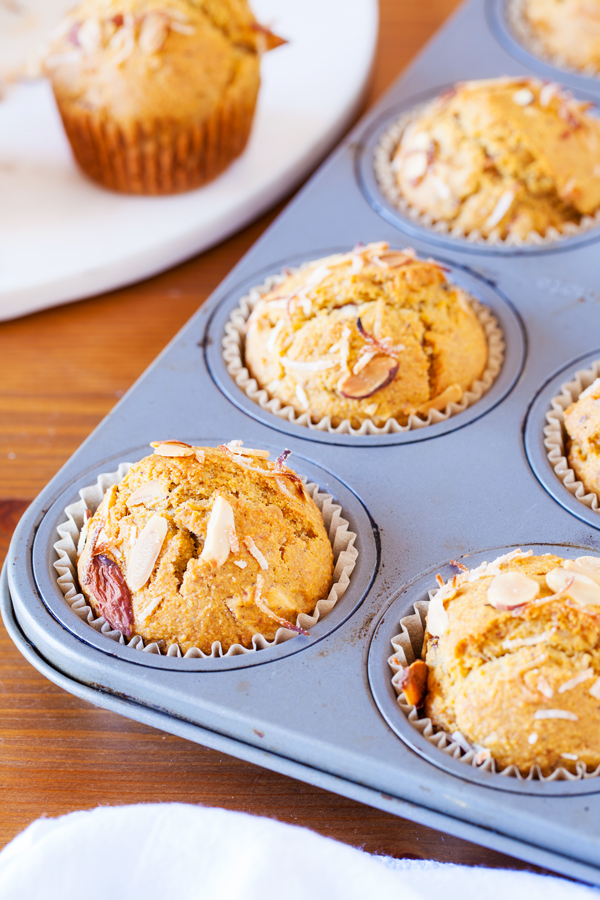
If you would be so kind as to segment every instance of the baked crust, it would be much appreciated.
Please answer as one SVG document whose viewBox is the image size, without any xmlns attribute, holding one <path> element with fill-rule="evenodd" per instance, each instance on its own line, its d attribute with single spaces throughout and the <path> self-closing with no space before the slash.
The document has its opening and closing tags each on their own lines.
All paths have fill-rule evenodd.
<svg viewBox="0 0 600 900">
<path fill-rule="evenodd" d="M 546 84 L 536 79 L 500 79 L 461 83 L 431 103 L 406 127 L 392 162 L 398 189 L 411 206 L 436 221 L 442 221 L 466 235 L 476 231 L 484 237 L 490 236 L 527 238 L 533 232 L 544 236 L 551 227 L 562 233 L 567 224 L 579 224 L 582 216 L 595 214 L 600 207 L 600 121 L 586 113 L 590 104 L 578 103 L 557 85 Z"/>
<path fill-rule="evenodd" d="M 245 344 L 245 363 L 255 380 L 272 395 L 301 414 L 308 410 L 314 422 L 329 416 L 334 427 L 346 419 L 356 428 L 367 419 L 381 426 L 391 417 L 404 425 L 412 414 L 426 416 L 431 404 L 443 409 L 451 399 L 458 400 L 483 373 L 487 359 L 487 343 L 483 329 L 469 302 L 468 294 L 447 281 L 443 269 L 433 261 L 418 260 L 412 251 L 390 250 L 385 242 L 317 261 L 290 275 L 258 301 L 249 319 Z"/>
<path fill-rule="evenodd" d="M 126 575 L 130 590 L 134 624 L 131 632 L 149 642 L 163 640 L 168 645 L 178 643 L 183 653 L 195 646 L 209 654 L 214 641 L 220 641 L 225 652 L 235 643 L 250 647 L 252 636 L 259 633 L 270 641 L 286 621 L 294 627 L 299 613 L 312 613 L 318 601 L 328 595 L 333 575 L 333 553 L 320 512 L 291 469 L 260 458 L 242 457 L 225 448 L 193 448 L 193 454 L 174 458 L 156 453 L 133 465 L 121 483 L 108 491 L 89 525 L 86 543 L 77 565 L 81 589 L 98 615 L 105 614 L 88 573 L 91 560 L 100 554 L 114 561 Z M 166 531 L 147 581 L 135 590 L 131 561 L 132 553 L 153 516 Z M 218 498 L 230 506 L 234 527 L 225 561 L 211 561 L 207 549 L 207 529 Z M 128 506 L 133 493 L 150 484 L 155 494 Z"/>
<path fill-rule="evenodd" d="M 458 575 L 453 589 L 451 584 L 442 589 L 445 593 L 446 629 L 432 626 L 440 634 L 426 634 L 423 655 L 429 669 L 425 712 L 435 725 L 451 733 L 458 730 L 470 741 L 489 750 L 501 768 L 515 764 L 524 775 L 537 763 L 545 776 L 559 765 L 573 770 L 577 760 L 592 769 L 600 765 L 600 606 L 575 602 L 570 595 L 571 588 L 556 595 L 546 582 L 546 575 L 565 561 L 555 555 L 531 556 L 521 555 L 500 559 L 486 568 Z M 493 608 L 487 591 L 497 573 L 518 572 L 540 585 L 537 599 L 513 610 Z"/>
</svg>

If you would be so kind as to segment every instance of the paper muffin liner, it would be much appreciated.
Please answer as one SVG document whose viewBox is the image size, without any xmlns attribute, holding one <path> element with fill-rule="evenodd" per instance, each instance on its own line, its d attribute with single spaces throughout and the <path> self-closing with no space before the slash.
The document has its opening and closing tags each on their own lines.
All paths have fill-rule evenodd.
<svg viewBox="0 0 600 900">
<path fill-rule="evenodd" d="M 548 228 L 545 235 L 532 231 L 524 238 L 515 234 L 510 234 L 503 239 L 498 228 L 493 229 L 486 239 L 478 228 L 467 232 L 456 224 L 435 220 L 429 213 L 423 213 L 411 206 L 399 190 L 392 166 L 393 156 L 408 125 L 414 121 L 426 110 L 430 103 L 420 105 L 398 117 L 383 133 L 374 151 L 374 171 L 380 189 L 385 198 L 404 215 L 415 223 L 441 235 L 464 240 L 471 244 L 500 247 L 522 247 L 545 246 L 585 233 L 600 226 L 600 210 L 593 216 L 583 216 L 578 224 L 566 222 L 560 232 L 553 226 Z"/>
<path fill-rule="evenodd" d="M 251 131 L 257 93 L 237 91 L 228 95 L 210 117 L 185 126 L 159 119 L 146 122 L 131 122 L 125 128 L 103 114 L 62 102 L 60 96 L 55 97 L 76 162 L 88 176 L 105 187 L 119 192 L 146 195 L 170 194 L 192 190 L 214 179 L 243 151 Z"/>
<path fill-rule="evenodd" d="M 582 392 L 600 376 L 600 359 L 589 368 L 577 371 L 572 380 L 561 385 L 560 394 L 551 399 L 551 408 L 546 414 L 547 425 L 543 429 L 545 437 L 544 442 L 548 458 L 557 476 L 574 497 L 593 511 L 600 513 L 600 500 L 595 492 L 587 492 L 585 487 L 569 464 L 567 457 L 567 443 L 568 437 L 564 425 L 564 411 L 578 399 Z"/>
<path fill-rule="evenodd" d="M 549 50 L 527 20 L 524 14 L 524 0 L 506 0 L 505 12 L 510 31 L 514 39 L 533 55 L 543 61 L 560 69 L 572 73 L 592 77 L 600 75 L 599 70 L 591 64 L 580 67 L 575 65 L 559 54 L 553 53 Z"/>
<path fill-rule="evenodd" d="M 438 590 L 430 590 L 428 600 L 417 601 L 413 606 L 414 613 L 400 619 L 401 631 L 390 640 L 395 652 L 387 661 L 394 674 L 391 680 L 396 693 L 398 705 L 412 726 L 432 744 L 444 753 L 469 766 L 488 772 L 525 781 L 537 780 L 547 782 L 562 780 L 576 781 L 600 776 L 600 765 L 592 771 L 588 771 L 584 763 L 575 761 L 575 774 L 562 766 L 557 767 L 547 776 L 543 775 L 539 765 L 532 766 L 525 776 L 515 765 L 499 768 L 489 749 L 473 744 L 460 732 L 456 731 L 451 734 L 434 724 L 430 718 L 421 715 L 418 709 L 406 700 L 401 685 L 402 669 L 421 657 L 430 600 L 435 596 Z"/>
<path fill-rule="evenodd" d="M 190 648 L 184 655 L 177 643 L 166 646 L 166 641 L 145 643 L 141 636 L 136 635 L 128 640 L 119 630 L 114 630 L 104 618 L 96 614 L 80 590 L 77 575 L 77 548 L 87 512 L 94 514 L 108 488 L 121 482 L 133 464 L 123 462 L 116 471 L 99 475 L 96 484 L 84 487 L 79 492 L 81 499 L 65 508 L 66 520 L 56 528 L 60 537 L 53 545 L 58 557 L 53 564 L 58 576 L 57 581 L 67 603 L 76 615 L 99 633 L 117 642 L 142 651 L 171 657 L 196 658 L 218 658 L 256 652 L 282 643 L 296 636 L 296 632 L 280 627 L 270 642 L 260 633 L 253 635 L 251 649 L 235 643 L 225 653 L 219 640 L 212 643 L 210 655 L 197 648 Z M 333 551 L 334 563 L 333 584 L 327 597 L 319 600 L 312 615 L 302 613 L 297 616 L 297 627 L 308 630 L 331 611 L 347 590 L 358 556 L 358 551 L 355 545 L 357 535 L 350 530 L 348 521 L 343 516 L 341 507 L 330 494 L 320 491 L 319 486 L 303 479 L 304 487 L 321 512 Z"/>
<path fill-rule="evenodd" d="M 504 337 L 497 320 L 490 310 L 470 295 L 469 301 L 485 333 L 488 347 L 488 358 L 484 372 L 463 395 L 460 401 L 449 403 L 443 411 L 431 409 L 424 419 L 414 414 L 409 416 L 407 424 L 401 425 L 395 418 L 389 418 L 383 426 L 377 426 L 370 418 L 363 421 L 359 428 L 354 428 L 347 418 L 334 427 L 329 416 L 314 421 L 309 411 L 300 414 L 290 405 L 285 405 L 277 398 L 271 397 L 266 389 L 259 386 L 244 364 L 244 346 L 246 325 L 250 314 L 261 297 L 282 282 L 288 276 L 281 274 L 269 276 L 261 285 L 254 287 L 240 299 L 238 306 L 233 310 L 225 327 L 225 335 L 221 342 L 227 370 L 239 388 L 262 409 L 290 422 L 314 430 L 338 434 L 367 435 L 398 433 L 413 430 L 444 421 L 460 413 L 478 401 L 490 388 L 500 372 L 504 358 Z M 300 267 L 288 270 L 292 275 L 302 271 L 311 264 L 307 263 Z"/>
</svg>

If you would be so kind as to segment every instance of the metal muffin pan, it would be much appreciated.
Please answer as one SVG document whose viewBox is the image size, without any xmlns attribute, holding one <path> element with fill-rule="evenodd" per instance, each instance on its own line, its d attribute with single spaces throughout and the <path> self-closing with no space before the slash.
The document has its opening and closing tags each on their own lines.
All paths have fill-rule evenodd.
<svg viewBox="0 0 600 900">
<path fill-rule="evenodd" d="M 450 560 L 504 546 L 565 545 L 600 552 L 600 532 L 552 496 L 528 464 L 523 435 L 528 408 L 550 377 L 587 354 L 596 353 L 597 240 L 567 241 L 555 247 L 504 252 L 483 248 L 476 253 L 457 241 L 440 252 L 436 234 L 411 230 L 402 221 L 385 218 L 366 200 L 357 169 L 373 131 L 406 103 L 459 79 L 524 74 L 532 71 L 508 54 L 488 25 L 484 0 L 475 0 L 460 9 L 377 106 L 355 129 L 143 376 L 32 504 L 16 531 L 1 582 L 2 611 L 7 628 L 24 655 L 51 680 L 93 703 L 400 815 L 599 885 L 600 779 L 590 779 L 583 789 L 547 783 L 527 792 L 496 774 L 480 780 L 420 753 L 402 731 L 402 711 L 385 707 L 381 680 L 391 648 L 385 646 L 386 629 L 396 628 L 398 596 Z M 290 447 L 295 466 L 337 497 L 359 532 L 361 555 L 347 594 L 308 639 L 298 637 L 279 648 L 228 660 L 167 660 L 119 647 L 101 635 L 88 633 L 62 600 L 52 579 L 54 529 L 61 511 L 98 473 L 114 470 L 117 462 L 139 458 L 150 440 L 171 437 L 217 444 L 223 437 L 243 439 L 248 446 Z M 218 360 L 222 329 L 230 308 L 245 291 L 282 266 L 374 240 L 388 240 L 393 247 L 412 245 L 420 255 L 439 257 L 499 314 L 507 342 L 506 366 L 489 396 L 442 427 L 421 429 L 411 441 L 400 435 L 348 438 L 285 425 L 246 403 Z M 396 730 L 387 720 L 397 711 Z"/>
</svg>

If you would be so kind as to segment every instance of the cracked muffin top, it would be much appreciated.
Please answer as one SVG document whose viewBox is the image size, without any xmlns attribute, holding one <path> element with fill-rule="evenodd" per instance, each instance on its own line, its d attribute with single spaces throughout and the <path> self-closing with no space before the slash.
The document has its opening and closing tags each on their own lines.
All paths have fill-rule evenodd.
<svg viewBox="0 0 600 900">
<path fill-rule="evenodd" d="M 442 267 L 435 262 L 418 260 L 412 250 L 394 251 L 384 242 L 309 263 L 295 274 L 291 274 L 259 300 L 249 318 L 245 344 L 245 360 L 248 370 L 269 395 L 294 408 L 298 415 L 308 411 L 314 422 L 329 416 L 334 427 L 346 419 L 356 428 L 367 419 L 380 426 L 392 417 L 404 425 L 412 414 L 426 417 L 430 409 L 445 409 L 450 402 L 458 402 L 484 370 L 488 356 L 485 333 L 464 291 L 447 281 Z"/>
<path fill-rule="evenodd" d="M 579 69 L 600 70 L 600 0 L 522 0 L 520 14 L 531 30 L 532 35 L 549 55 L 558 57 L 569 65 Z"/>
<path fill-rule="evenodd" d="M 260 80 L 260 53 L 283 42 L 257 23 L 246 0 L 85 0 L 70 11 L 55 35 L 45 59 L 45 67 L 63 111 L 71 106 L 105 111 L 111 120 L 122 124 L 145 124 L 152 131 L 154 120 L 165 118 L 173 122 L 208 119 L 232 91 L 244 91 L 255 98 Z"/>
<path fill-rule="evenodd" d="M 576 101 L 557 84 L 545 84 L 537 79 L 499 79 L 461 83 L 426 106 L 406 128 L 391 163 L 399 191 L 410 205 L 436 222 L 445 221 L 456 234 L 526 238 L 533 233 L 545 236 L 550 227 L 561 233 L 569 223 L 577 225 L 585 215 L 594 215 L 600 207 L 600 120 L 586 113 L 591 104 Z"/>
<path fill-rule="evenodd" d="M 600 498 L 600 379 L 596 379 L 588 388 L 581 393 L 577 401 L 569 406 L 564 412 L 564 426 L 569 437 L 568 444 L 568 462 L 587 491 L 594 493 Z"/>
<path fill-rule="evenodd" d="M 441 588 L 430 602 L 423 656 L 428 668 L 425 712 L 436 725 L 451 733 L 458 731 L 481 750 L 490 753 L 502 768 L 515 764 L 524 775 L 536 763 L 546 775 L 559 765 L 574 771 L 577 762 L 594 768 L 600 764 L 600 556 L 565 559 L 549 554 L 538 556 L 516 551 L 471 571 L 466 569 Z"/>
<path fill-rule="evenodd" d="M 327 597 L 332 582 L 333 554 L 320 511 L 305 490 L 299 477 L 285 465 L 288 450 L 275 462 L 268 461 L 268 451 L 245 449 L 239 440 L 217 448 L 199 448 L 171 441 L 155 444 L 155 453 L 132 466 L 121 483 L 110 488 L 82 535 L 78 574 L 82 591 L 96 612 L 127 636 L 140 635 L 145 642 L 164 641 L 166 645 L 178 644 L 183 653 L 195 646 L 209 655 L 213 642 L 219 641 L 225 653 L 234 644 L 250 647 L 253 635 L 260 634 L 271 641 L 280 627 L 301 631 L 295 623 L 299 613 L 312 613 L 318 601 Z"/>
</svg>

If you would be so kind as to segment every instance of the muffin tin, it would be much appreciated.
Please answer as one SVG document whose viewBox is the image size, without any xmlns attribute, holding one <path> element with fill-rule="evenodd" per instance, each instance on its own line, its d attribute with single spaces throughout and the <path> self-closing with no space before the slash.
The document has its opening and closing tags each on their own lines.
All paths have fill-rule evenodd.
<svg viewBox="0 0 600 900">
<path fill-rule="evenodd" d="M 376 201 L 370 178 L 373 142 L 399 110 L 459 79 L 529 74 L 532 70 L 508 54 L 491 27 L 485 2 L 474 0 L 457 13 L 371 113 L 356 128 L 137 383 L 33 503 L 17 529 L 1 580 L 2 611 L 9 634 L 26 657 L 55 683 L 97 705 L 458 836 L 599 885 L 600 780 L 528 783 L 469 768 L 418 738 L 395 703 L 387 661 L 399 621 L 447 569 L 450 559 L 492 559 L 505 547 L 564 548 L 564 555 L 600 551 L 600 518 L 575 501 L 540 455 L 545 408 L 555 384 L 600 355 L 596 328 L 598 231 L 543 247 L 475 247 L 414 226 Z M 84 624 L 65 604 L 53 571 L 55 530 L 64 510 L 97 475 L 147 454 L 149 441 L 168 437 L 211 446 L 235 438 L 279 452 L 289 446 L 293 467 L 336 498 L 358 537 L 359 559 L 346 594 L 310 634 L 253 654 L 219 659 L 181 659 L 140 652 L 118 644 Z M 287 266 L 374 240 L 386 240 L 395 248 L 409 245 L 449 266 L 452 278 L 493 309 L 505 333 L 506 355 L 503 370 L 491 389 L 477 404 L 450 420 L 411 432 L 370 436 L 330 434 L 278 419 L 254 404 L 229 377 L 220 351 L 228 313 L 248 289 Z M 600 97 L 600 83 L 586 87 Z"/>
</svg>

